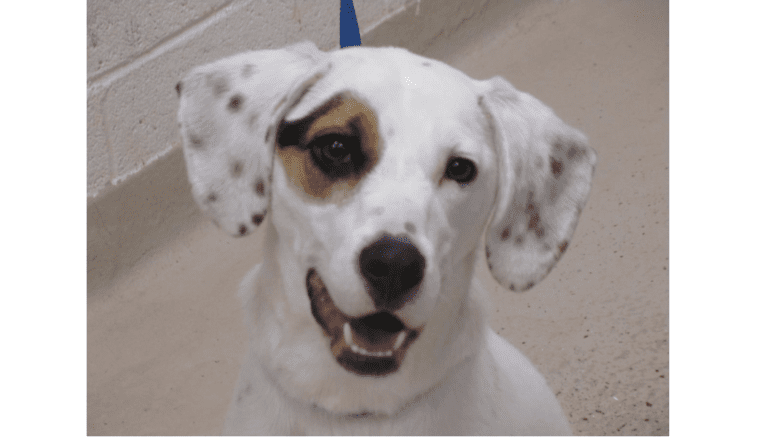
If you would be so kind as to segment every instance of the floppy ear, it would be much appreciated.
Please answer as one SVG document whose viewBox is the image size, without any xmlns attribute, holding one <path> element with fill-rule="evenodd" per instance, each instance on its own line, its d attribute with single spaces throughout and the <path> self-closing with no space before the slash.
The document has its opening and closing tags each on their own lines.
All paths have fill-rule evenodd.
<svg viewBox="0 0 777 437">
<path fill-rule="evenodd" d="M 562 122 L 553 111 L 531 95 L 518 91 L 501 76 L 482 82 L 486 89 L 480 102 L 490 120 L 499 157 L 499 185 L 496 206 L 486 236 L 486 254 L 488 265 L 495 279 L 503 286 L 511 290 L 527 290 L 547 275 L 567 248 L 590 190 L 596 159 L 596 155 L 583 134 Z"/>
<path fill-rule="evenodd" d="M 284 111 L 297 100 L 322 74 L 322 62 L 327 56 L 308 41 L 278 50 L 267 50 L 244 53 L 196 68 L 175 86 L 181 99 L 178 118 L 184 145 L 184 154 L 194 197 L 198 205 L 221 228 L 234 236 L 246 235 L 262 222 L 269 207 L 270 185 L 276 130 Z"/>
</svg>

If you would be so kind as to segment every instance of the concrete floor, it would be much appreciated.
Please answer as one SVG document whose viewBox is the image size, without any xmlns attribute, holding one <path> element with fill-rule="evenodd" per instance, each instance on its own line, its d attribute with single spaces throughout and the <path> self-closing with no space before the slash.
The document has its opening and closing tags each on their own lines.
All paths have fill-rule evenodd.
<svg viewBox="0 0 777 437">
<path fill-rule="evenodd" d="M 477 272 L 490 286 L 495 304 L 492 326 L 531 359 L 556 392 L 576 435 L 660 435 L 669 433 L 668 260 L 668 4 L 664 2 L 580 2 L 531 2 L 515 18 L 485 32 L 455 34 L 431 47 L 425 55 L 439 58 L 479 79 L 499 75 L 553 107 L 562 119 L 585 132 L 600 156 L 592 193 L 569 250 L 553 272 L 528 293 L 516 294 L 499 288 L 481 264 Z M 89 435 L 146 434 L 219 434 L 245 347 L 246 336 L 235 292 L 242 275 L 261 258 L 262 231 L 244 239 L 231 239 L 205 220 L 144 260 L 110 287 L 88 295 L 88 431 Z"/>
</svg>

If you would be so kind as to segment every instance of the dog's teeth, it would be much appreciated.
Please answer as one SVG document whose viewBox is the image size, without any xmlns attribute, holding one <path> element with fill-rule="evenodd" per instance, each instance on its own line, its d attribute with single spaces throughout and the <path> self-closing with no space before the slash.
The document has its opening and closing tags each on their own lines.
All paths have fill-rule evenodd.
<svg viewBox="0 0 777 437">
<path fill-rule="evenodd" d="M 402 331 L 395 341 L 393 348 L 393 350 L 397 350 L 402 344 L 405 340 L 407 335 L 407 331 Z"/>
<path fill-rule="evenodd" d="M 351 346 L 353 345 L 353 341 L 351 328 L 349 323 L 347 321 L 343 326 L 343 333 L 345 341 L 347 345 Z"/>
</svg>

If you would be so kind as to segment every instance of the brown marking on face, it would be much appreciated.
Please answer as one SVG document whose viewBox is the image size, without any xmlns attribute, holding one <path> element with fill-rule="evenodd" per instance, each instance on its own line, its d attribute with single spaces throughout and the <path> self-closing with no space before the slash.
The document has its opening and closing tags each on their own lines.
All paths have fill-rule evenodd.
<svg viewBox="0 0 777 437">
<path fill-rule="evenodd" d="M 509 227 L 505 227 L 500 236 L 500 237 L 502 241 L 506 241 L 510 236 L 510 229 Z"/>
<path fill-rule="evenodd" d="M 282 162 L 288 176 L 292 183 L 312 200 L 323 200 L 329 202 L 339 202 L 346 198 L 363 177 L 376 165 L 379 156 L 380 148 L 377 119 L 373 111 L 365 104 L 347 94 L 342 94 L 335 97 L 308 116 L 298 121 L 282 124 L 277 137 L 278 155 Z M 313 157 L 313 152 L 308 146 L 315 140 L 331 134 L 358 138 L 358 148 L 362 162 L 354 166 L 352 171 L 342 175 L 328 174 L 318 166 Z"/>
<path fill-rule="evenodd" d="M 558 247 L 559 253 L 562 254 L 566 251 L 569 242 L 567 241 L 563 241 Z"/>
<path fill-rule="evenodd" d="M 182 86 L 182 82 L 179 81 L 176 85 L 175 88 L 176 91 L 179 98 L 181 96 Z"/>
<path fill-rule="evenodd" d="M 239 227 L 239 232 L 240 236 L 242 236 L 246 235 L 247 231 L 247 227 L 243 224 L 242 223 Z"/>
<path fill-rule="evenodd" d="M 255 192 L 260 196 L 264 196 L 265 192 L 265 188 L 264 183 L 260 178 L 256 183 L 255 188 Z"/>
<path fill-rule="evenodd" d="M 257 213 L 252 216 L 252 222 L 256 225 L 258 226 L 259 225 L 263 222 L 264 216 L 264 214 L 258 213 Z"/>
</svg>

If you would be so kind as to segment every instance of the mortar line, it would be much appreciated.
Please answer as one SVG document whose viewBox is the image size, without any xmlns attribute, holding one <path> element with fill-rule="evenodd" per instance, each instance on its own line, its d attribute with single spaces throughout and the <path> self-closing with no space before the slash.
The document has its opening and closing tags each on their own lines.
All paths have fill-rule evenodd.
<svg viewBox="0 0 777 437">
<path fill-rule="evenodd" d="M 220 9 L 198 22 L 163 40 L 155 46 L 124 65 L 115 68 L 99 76 L 87 86 L 87 90 L 90 94 L 100 89 L 109 87 L 114 82 L 126 76 L 143 65 L 191 40 L 195 36 L 202 33 L 210 27 L 251 4 L 253 0 L 241 0 L 228 3 Z"/>
</svg>

